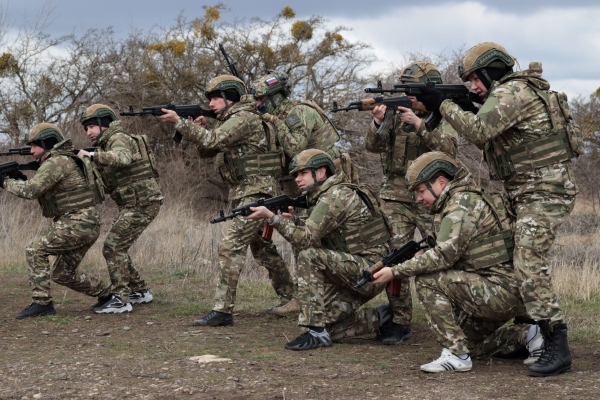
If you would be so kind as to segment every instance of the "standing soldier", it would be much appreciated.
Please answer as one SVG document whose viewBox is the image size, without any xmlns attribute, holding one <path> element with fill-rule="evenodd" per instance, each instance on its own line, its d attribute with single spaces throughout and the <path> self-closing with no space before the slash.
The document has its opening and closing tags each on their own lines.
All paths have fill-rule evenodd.
<svg viewBox="0 0 600 400">
<path fill-rule="evenodd" d="M 63 134 L 54 124 L 42 123 L 32 127 L 28 137 L 27 144 L 31 145 L 31 152 L 40 165 L 34 177 L 30 181 L 20 172 L 12 174 L 11 179 L 0 175 L 0 187 L 19 197 L 27 199 L 37 199 L 42 209 L 44 217 L 53 218 L 53 224 L 33 240 L 25 250 L 29 267 L 29 283 L 33 290 L 33 302 L 22 311 L 15 315 L 17 319 L 56 314 L 53 304 L 50 289 L 50 280 L 89 296 L 96 296 L 101 299 L 111 294 L 109 285 L 91 276 L 80 274 L 77 268 L 88 250 L 98 238 L 100 230 L 100 218 L 94 205 L 101 203 L 103 194 L 96 183 L 92 164 L 87 160 L 79 160 L 74 154 L 74 149 L 70 139 L 65 140 Z M 50 266 L 49 256 L 55 256 L 54 262 Z"/>
<path fill-rule="evenodd" d="M 406 176 L 407 189 L 416 192 L 417 200 L 434 214 L 435 246 L 420 255 L 401 264 L 384 268 L 375 274 L 373 283 L 383 284 L 395 277 L 414 277 L 417 293 L 431 327 L 443 349 L 441 356 L 437 360 L 421 366 L 421 370 L 428 372 L 469 371 L 472 367 L 471 356 L 489 356 L 499 352 L 506 354 L 525 347 L 529 325 L 525 324 L 505 326 L 505 323 L 526 311 L 517 287 L 513 265 L 513 220 L 510 215 L 507 201 L 499 194 L 490 194 L 474 184 L 470 174 L 465 168 L 461 168 L 453 158 L 441 152 L 429 152 L 419 157 L 409 166 Z M 529 345 L 530 352 L 538 350 Z"/>
<path fill-rule="evenodd" d="M 387 131 L 382 131 L 381 127 L 387 107 L 380 104 L 372 110 L 373 122 L 370 126 L 365 142 L 366 150 L 375 153 L 380 153 L 384 176 L 380 189 L 380 197 L 384 202 L 383 209 L 393 234 L 389 244 L 393 248 L 397 248 L 412 239 L 417 228 L 423 236 L 429 235 L 432 225 L 432 218 L 425 209 L 415 201 L 413 194 L 405 187 L 405 176 L 408 166 L 420 155 L 433 150 L 445 152 L 454 157 L 457 149 L 457 135 L 449 124 L 443 120 L 433 131 L 428 131 L 423 120 L 411 110 L 403 107 L 397 107 L 402 112 L 396 115 L 391 128 Z M 389 288 L 386 289 L 394 312 L 394 323 L 389 331 L 383 330 L 377 339 L 382 340 L 384 344 L 395 344 L 411 337 L 412 302 L 409 279 L 402 279 L 399 295 L 390 293 Z M 442 83 L 440 72 L 433 64 L 423 61 L 416 61 L 406 67 L 400 78 L 402 83 L 410 83 L 427 82 Z"/>
<path fill-rule="evenodd" d="M 252 208 L 253 213 L 246 218 L 254 220 L 264 219 L 298 250 L 298 297 L 300 304 L 299 325 L 308 328 L 305 333 L 284 346 L 291 350 L 306 350 L 332 346 L 332 340 L 375 332 L 392 317 L 387 304 L 374 309 L 361 307 L 382 291 L 383 287 L 368 283 L 356 291 L 352 288 L 362 277 L 362 271 L 389 253 L 388 241 L 389 231 L 374 195 L 365 187 L 344 182 L 346 178 L 341 170 L 337 172 L 331 156 L 322 151 L 309 148 L 296 155 L 290 165 L 290 171 L 300 191 L 306 194 L 309 206 L 307 219 L 300 219 L 286 213 L 280 216 L 263 207 Z"/>
<path fill-rule="evenodd" d="M 246 95 L 246 88 L 240 79 L 230 75 L 221 75 L 211 80 L 205 92 L 206 97 L 210 100 L 210 107 L 217 115 L 217 124 L 214 130 L 206 130 L 206 119 L 201 116 L 194 121 L 182 119 L 173 111 L 163 109 L 164 115 L 157 117 L 165 123 L 175 124 L 175 128 L 182 134 L 184 139 L 193 143 L 201 150 L 217 150 L 217 165 L 222 178 L 230 185 L 229 200 L 234 207 L 279 194 L 277 179 L 281 174 L 281 151 L 276 144 L 276 138 L 265 129 L 252 96 Z M 193 325 L 210 326 L 225 326 L 233 324 L 232 314 L 234 307 L 238 279 L 245 262 L 248 245 L 257 261 L 261 259 L 257 252 L 265 252 L 278 253 L 272 241 L 261 238 L 262 223 L 238 217 L 232 221 L 222 241 L 219 253 L 220 278 L 216 289 L 214 309 L 207 315 L 195 321 Z M 293 294 L 293 283 L 286 265 L 282 262 L 273 264 L 262 264 L 268 271 L 274 288 L 282 301 L 289 301 Z"/>
<path fill-rule="evenodd" d="M 146 284 L 133 264 L 128 250 L 158 214 L 164 197 L 157 181 L 158 173 L 156 162 L 145 135 L 136 135 L 125 132 L 112 109 L 102 104 L 94 104 L 86 109 L 80 120 L 88 136 L 95 148 L 94 152 L 89 153 L 83 150 L 78 151 L 79 158 L 89 157 L 98 167 L 107 191 L 119 207 L 119 214 L 113 222 L 103 246 L 103 253 L 112 283 L 112 294 L 94 307 L 93 311 L 97 313 L 120 313 L 132 311 L 132 304 L 150 303 L 153 297 Z"/>
<path fill-rule="evenodd" d="M 492 179 L 503 181 L 517 217 L 516 224 L 514 262 L 521 293 L 527 309 L 527 315 L 538 325 L 531 327 L 533 331 L 540 329 L 545 340 L 545 350 L 536 363 L 528 366 L 530 374 L 536 376 L 550 376 L 571 370 L 571 357 L 568 346 L 566 325 L 551 283 L 548 253 L 555 238 L 557 228 L 572 211 L 578 190 L 569 160 L 583 152 L 580 127 L 572 123 L 566 95 L 552 91 L 548 82 L 541 77 L 542 68 L 539 62 L 530 63 L 529 69 L 513 73 L 514 59 L 502 46 L 486 41 L 471 48 L 464 56 L 459 67 L 459 73 L 463 81 L 470 81 L 471 87 L 485 102 L 480 110 L 465 111 L 433 88 L 419 98 L 429 110 L 439 111 L 461 136 L 483 149 Z"/>
<path fill-rule="evenodd" d="M 255 98 L 258 111 L 262 113 L 262 119 L 273 124 L 278 143 L 284 150 L 286 167 L 295 155 L 306 149 L 318 149 L 327 153 L 334 161 L 337 167 L 341 166 L 340 153 L 335 144 L 339 139 L 339 135 L 336 129 L 320 107 L 311 100 L 290 100 L 291 86 L 288 75 L 283 72 L 268 71 L 266 75 L 260 77 L 253 82 L 253 94 Z M 297 314 L 299 310 L 299 302 L 295 297 L 290 300 L 283 299 L 282 303 L 275 307 L 267 309 L 268 311 L 281 316 Z M 285 171 L 280 180 L 282 192 L 292 197 L 299 196 L 299 190 L 292 177 Z M 259 263 L 265 265 L 281 264 L 280 268 L 285 268 L 284 260 L 277 253 L 258 253 L 262 258 Z"/>
</svg>

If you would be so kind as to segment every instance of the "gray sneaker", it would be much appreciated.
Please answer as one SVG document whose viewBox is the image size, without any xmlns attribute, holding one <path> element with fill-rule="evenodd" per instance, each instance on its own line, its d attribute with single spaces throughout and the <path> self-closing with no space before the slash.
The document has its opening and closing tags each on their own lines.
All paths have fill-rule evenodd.
<svg viewBox="0 0 600 400">
<path fill-rule="evenodd" d="M 131 303 L 123 303 L 120 299 L 113 295 L 110 300 L 98 307 L 94 308 L 94 312 L 99 314 L 104 313 L 124 313 L 132 311 L 132 307 Z"/>
<path fill-rule="evenodd" d="M 133 292 L 129 295 L 129 299 L 131 304 L 142 304 L 149 303 L 153 301 L 153 296 L 149 290 L 146 290 L 142 292 Z"/>
</svg>

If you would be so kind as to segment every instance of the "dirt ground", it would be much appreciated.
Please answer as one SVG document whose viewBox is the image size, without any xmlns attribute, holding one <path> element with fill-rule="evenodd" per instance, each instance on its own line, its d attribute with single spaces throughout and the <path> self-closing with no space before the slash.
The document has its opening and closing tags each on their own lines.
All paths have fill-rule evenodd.
<svg viewBox="0 0 600 400">
<path fill-rule="evenodd" d="M 234 327 L 200 328 L 191 326 L 190 321 L 208 311 L 209 307 L 192 315 L 178 316 L 172 312 L 171 306 L 157 301 L 153 304 L 136 306 L 133 313 L 126 315 L 95 315 L 87 309 L 95 301 L 69 290 L 67 299 L 56 298 L 57 316 L 18 321 L 13 316 L 30 302 L 26 276 L 3 275 L 0 290 L 0 399 L 45 399 L 98 398 L 164 399 L 179 398 L 202 399 L 447 399 L 514 399 L 598 398 L 600 383 L 600 347 L 597 341 L 571 341 L 574 366 L 572 373 L 550 378 L 535 378 L 527 376 L 521 360 L 475 360 L 472 372 L 462 373 L 424 374 L 418 367 L 438 357 L 441 351 L 422 319 L 413 326 L 414 337 L 399 346 L 383 346 L 369 338 L 349 339 L 330 348 L 303 352 L 285 351 L 283 344 L 300 334 L 295 320 L 270 316 L 263 312 L 241 311 L 234 315 Z M 207 354 L 227 358 L 231 361 L 200 365 L 188 358 Z M 200 288 L 208 301 L 212 295 L 212 287 Z M 57 289 L 57 297 L 64 292 Z"/>
</svg>

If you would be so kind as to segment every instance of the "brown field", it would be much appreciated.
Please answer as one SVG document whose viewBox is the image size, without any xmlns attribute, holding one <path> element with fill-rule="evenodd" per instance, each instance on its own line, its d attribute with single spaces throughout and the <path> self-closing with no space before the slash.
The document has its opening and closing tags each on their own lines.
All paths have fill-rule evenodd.
<svg viewBox="0 0 600 400">
<path fill-rule="evenodd" d="M 419 305 L 415 302 L 414 336 L 399 346 L 383 346 L 367 337 L 347 340 L 330 348 L 307 352 L 292 352 L 282 348 L 285 342 L 297 336 L 299 329 L 293 319 L 270 317 L 263 309 L 278 302 L 263 273 L 250 257 L 242 276 L 233 327 L 211 328 L 192 327 L 189 322 L 211 310 L 217 268 L 217 252 L 222 227 L 206 224 L 206 215 L 183 204 L 167 203 L 159 216 L 134 247 L 132 254 L 145 279 L 150 282 L 155 299 L 153 304 L 137 306 L 130 315 L 94 315 L 87 308 L 96 301 L 56 285 L 52 287 L 58 315 L 19 322 L 12 316 L 30 302 L 24 259 L 24 246 L 48 222 L 39 220 L 39 210 L 34 202 L 25 202 L 2 194 L 0 198 L 0 276 L 2 280 L 0 287 L 0 399 L 134 398 L 141 399 L 197 398 L 218 399 L 368 399 L 407 398 L 432 399 L 545 398 L 596 398 L 600 385 L 600 304 L 598 299 L 600 242 L 597 230 L 600 218 L 587 203 L 580 202 L 570 219 L 562 227 L 553 252 L 552 265 L 555 285 L 566 313 L 574 362 L 573 373 L 545 379 L 528 377 L 520 360 L 485 359 L 475 361 L 473 371 L 466 373 L 425 374 L 419 371 L 420 365 L 438 357 L 441 350 L 430 333 Z M 107 278 L 101 251 L 101 239 L 90 251 L 81 268 Z M 203 365 L 190 361 L 189 357 L 205 354 L 218 355 L 231 361 Z M 114 211 L 111 205 L 104 208 L 106 227 Z M 287 243 L 281 242 L 281 249 L 291 263 L 291 252 Z"/>
</svg>

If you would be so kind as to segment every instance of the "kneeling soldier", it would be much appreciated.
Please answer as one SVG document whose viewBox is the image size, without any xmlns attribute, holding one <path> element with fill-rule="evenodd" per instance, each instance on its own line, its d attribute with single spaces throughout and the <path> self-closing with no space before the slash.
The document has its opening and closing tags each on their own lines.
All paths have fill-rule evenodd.
<svg viewBox="0 0 600 400">
<path fill-rule="evenodd" d="M 92 308 L 95 313 L 120 313 L 132 311 L 132 304 L 149 303 L 154 299 L 146 283 L 141 277 L 128 254 L 128 250 L 159 213 L 163 198 L 160 187 L 156 179 L 158 175 L 156 163 L 152 152 L 144 135 L 135 135 L 125 132 L 112 109 L 102 104 L 94 104 L 86 109 L 80 120 L 86 132 L 96 149 L 92 154 L 80 149 L 78 156 L 82 158 L 89 156 L 98 167 L 107 190 L 119 208 L 119 214 L 112 224 L 103 246 L 103 251 L 112 284 L 112 294 L 101 300 Z"/>
<path fill-rule="evenodd" d="M 506 207 L 507 202 L 501 195 L 485 193 L 482 188 L 475 186 L 467 170 L 459 166 L 454 159 L 442 152 L 429 152 L 416 159 L 407 170 L 406 179 L 409 190 L 414 190 L 419 201 L 435 215 L 433 229 L 436 234 L 436 245 L 421 255 L 391 268 L 387 267 L 374 274 L 374 284 L 383 284 L 395 277 L 408 278 L 414 275 L 417 292 L 430 325 L 436 334 L 438 342 L 444 347 L 440 358 L 420 368 L 425 372 L 468 371 L 472 368 L 471 356 L 491 355 L 497 353 L 509 353 L 526 345 L 530 324 L 520 324 L 502 327 L 507 322 L 517 316 L 525 315 L 525 306 L 520 296 L 512 263 L 514 222 L 510 217 Z M 530 345 L 529 350 L 533 353 L 539 350 Z M 536 339 L 535 344 L 540 348 L 541 342 Z"/>
<path fill-rule="evenodd" d="M 102 298 L 111 294 L 109 285 L 90 276 L 80 274 L 77 269 L 83 257 L 99 236 L 100 226 L 100 219 L 95 206 L 103 200 L 96 184 L 92 164 L 88 161 L 79 159 L 73 154 L 74 149 L 70 139 L 66 140 L 61 132 L 54 124 L 42 123 L 33 127 L 29 135 L 27 144 L 31 145 L 31 152 L 40 164 L 35 176 L 29 182 L 22 173 L 13 174 L 9 180 L 0 175 L 0 187 L 21 198 L 30 199 L 37 198 L 42 209 L 44 217 L 53 218 L 54 223 L 34 239 L 26 249 L 27 260 L 29 267 L 29 282 L 33 290 L 33 302 L 22 311 L 16 315 L 16 319 L 56 314 L 52 301 L 50 290 L 50 280 L 87 295 Z M 55 256 L 54 262 L 50 266 L 49 256 Z"/>
<path fill-rule="evenodd" d="M 362 271 L 389 253 L 388 241 L 389 232 L 374 196 L 366 187 L 344 183 L 344 172 L 334 173 L 336 169 L 330 155 L 320 150 L 311 149 L 300 152 L 290 163 L 290 174 L 294 177 L 299 189 L 306 194 L 309 205 L 308 218 L 302 221 L 289 214 L 276 215 L 264 207 L 253 208 L 254 213 L 246 218 L 254 220 L 265 219 L 287 240 L 299 251 L 297 260 L 298 276 L 298 297 L 300 305 L 299 325 L 309 328 L 306 332 L 284 346 L 289 350 L 305 350 L 331 346 L 332 340 L 373 332 L 379 329 L 380 320 L 391 323 L 392 313 L 388 306 L 382 306 L 379 311 L 360 307 L 381 292 L 385 286 L 365 285 L 357 291 L 353 291 L 353 285 L 362 278 Z"/>
</svg>

